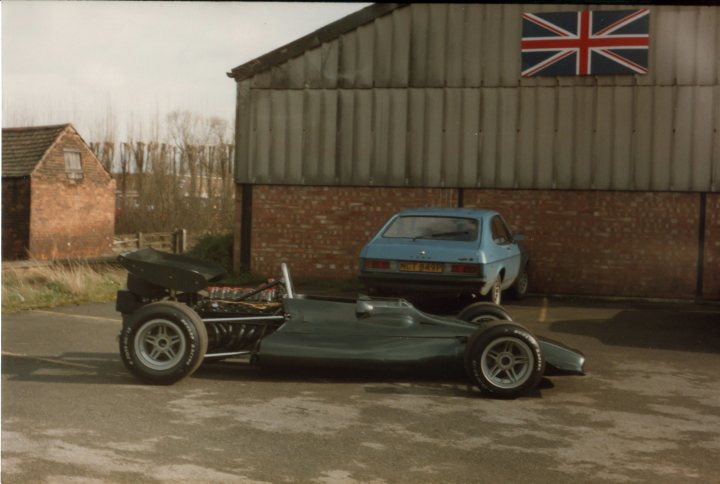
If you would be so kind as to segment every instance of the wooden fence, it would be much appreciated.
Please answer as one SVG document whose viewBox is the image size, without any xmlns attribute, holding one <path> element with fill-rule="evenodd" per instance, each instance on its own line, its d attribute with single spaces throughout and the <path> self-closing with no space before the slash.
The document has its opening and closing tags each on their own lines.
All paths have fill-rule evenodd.
<svg viewBox="0 0 720 484">
<path fill-rule="evenodd" d="M 171 232 L 153 233 L 142 233 L 115 235 L 113 242 L 113 252 L 117 254 L 148 247 L 163 251 L 177 253 L 184 253 L 188 248 L 188 236 L 185 228 Z"/>
</svg>

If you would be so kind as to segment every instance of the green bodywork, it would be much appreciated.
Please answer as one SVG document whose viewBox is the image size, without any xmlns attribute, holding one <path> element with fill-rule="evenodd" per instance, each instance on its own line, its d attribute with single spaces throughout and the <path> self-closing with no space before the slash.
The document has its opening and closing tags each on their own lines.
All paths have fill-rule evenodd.
<svg viewBox="0 0 720 484">
<path fill-rule="evenodd" d="M 335 299 L 300 296 L 282 301 L 288 318 L 278 330 L 262 339 L 257 356 L 259 364 L 271 366 L 279 365 L 375 367 L 386 364 L 414 366 L 426 366 L 462 369 L 465 347 L 469 337 L 480 329 L 480 325 L 449 317 L 444 317 L 423 313 L 403 299 Z M 548 364 L 559 370 L 575 373 L 583 373 L 584 355 L 559 343 L 537 337 Z"/>
</svg>

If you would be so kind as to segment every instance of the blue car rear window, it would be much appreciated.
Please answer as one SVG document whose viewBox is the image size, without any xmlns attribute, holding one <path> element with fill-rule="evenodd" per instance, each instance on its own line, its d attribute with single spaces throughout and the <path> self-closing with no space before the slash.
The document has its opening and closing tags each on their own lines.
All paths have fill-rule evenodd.
<svg viewBox="0 0 720 484">
<path fill-rule="evenodd" d="M 474 219 L 454 217 L 420 216 L 401 216 L 394 220 L 381 236 L 384 238 L 400 238 L 446 240 L 461 241 L 473 241 L 477 240 L 478 234 L 478 221 Z"/>
</svg>

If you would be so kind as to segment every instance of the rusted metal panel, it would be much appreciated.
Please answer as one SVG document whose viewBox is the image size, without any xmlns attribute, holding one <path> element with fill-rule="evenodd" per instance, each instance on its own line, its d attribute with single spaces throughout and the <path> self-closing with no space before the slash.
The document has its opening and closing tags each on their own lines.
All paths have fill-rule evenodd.
<svg viewBox="0 0 720 484">
<path fill-rule="evenodd" d="M 507 4 L 503 6 L 503 11 L 501 28 L 503 41 L 498 46 L 496 43 L 496 49 L 499 49 L 500 57 L 499 68 L 500 66 L 500 83 L 504 86 L 515 86 L 519 84 L 518 80 L 520 69 L 520 49 L 522 35 L 520 19 L 524 10 L 524 6 L 517 4 Z"/>
<path fill-rule="evenodd" d="M 500 146 L 498 142 L 499 124 L 498 122 L 503 110 L 500 109 L 500 94 L 498 89 L 485 88 L 480 90 L 481 94 L 480 147 L 481 156 L 480 160 L 479 179 L 478 186 L 486 188 L 496 186 L 496 179 L 497 165 L 500 159 Z"/>
<path fill-rule="evenodd" d="M 712 127 L 714 123 L 713 117 L 714 104 L 713 106 L 714 94 L 712 87 L 701 86 L 696 88 L 694 93 L 696 109 L 694 109 L 692 140 L 691 139 L 692 155 L 691 191 L 706 191 L 708 182 L 712 180 L 712 166 L 713 136 Z"/>
<path fill-rule="evenodd" d="M 444 103 L 443 152 L 441 170 L 441 186 L 460 186 L 463 182 L 460 176 L 460 164 L 466 161 L 461 159 L 462 135 L 463 133 L 461 123 L 463 119 L 463 93 L 462 89 L 448 89 L 444 90 L 445 96 Z"/>
<path fill-rule="evenodd" d="M 465 15 L 466 5 L 461 5 L 454 8 L 448 8 L 446 5 L 447 13 L 447 26 L 448 24 L 446 49 L 447 55 L 447 60 L 445 85 L 452 87 L 460 87 L 464 86 L 464 57 Z"/>
<path fill-rule="evenodd" d="M 410 6 L 411 22 L 410 57 L 409 67 L 410 73 L 410 87 L 424 86 L 427 85 L 428 71 L 428 51 L 431 40 L 429 35 L 430 11 L 430 6 L 427 4 L 413 4 Z"/>
<path fill-rule="evenodd" d="M 322 135 L 320 141 L 320 166 L 318 175 L 318 179 L 327 180 L 336 180 L 336 168 L 335 157 L 337 138 L 337 133 L 336 128 L 338 115 L 337 111 L 338 107 L 338 94 L 336 90 L 324 90 L 322 96 L 322 115 L 321 119 L 322 127 Z"/>
<path fill-rule="evenodd" d="M 373 163 L 373 146 L 372 127 L 373 115 L 372 111 L 373 107 L 373 90 L 363 89 L 355 91 L 354 106 L 354 122 L 353 165 L 352 163 L 353 172 L 352 183 L 356 185 L 372 185 L 376 184 L 375 174 L 371 172 L 371 167 Z"/>
<path fill-rule="evenodd" d="M 338 40 L 340 54 L 339 56 L 338 79 L 338 88 L 352 88 L 355 84 L 357 57 L 358 48 L 357 47 L 357 32 L 353 31 L 341 36 Z"/>
<path fill-rule="evenodd" d="M 448 10 L 446 5 L 442 4 L 429 4 L 429 22 L 427 34 L 429 41 L 427 48 L 427 62 L 426 66 L 427 72 L 426 82 L 429 87 L 437 87 L 445 85 L 447 66 L 447 48 L 448 26 Z"/>
<path fill-rule="evenodd" d="M 302 171 L 300 175 L 301 181 L 310 180 L 318 179 L 318 168 L 320 156 L 320 137 L 323 133 L 323 129 L 321 121 L 322 113 L 322 109 L 321 96 L 324 91 L 320 90 L 305 90 L 303 94 L 304 103 L 303 134 L 302 154 L 301 163 Z"/>
<path fill-rule="evenodd" d="M 444 182 L 443 177 L 443 134 L 444 118 L 443 114 L 444 106 L 444 93 L 442 89 L 425 89 L 425 98 L 426 96 L 425 105 L 424 121 L 425 129 L 425 148 L 422 181 L 425 186 L 431 185 L 442 186 Z"/>
<path fill-rule="evenodd" d="M 337 129 L 338 137 L 335 163 L 339 170 L 335 182 L 344 185 L 351 185 L 353 181 L 354 153 L 355 131 L 355 97 L 356 91 L 352 90 L 339 90 L 339 102 L 337 122 Z"/>
<path fill-rule="evenodd" d="M 534 176 L 532 184 L 526 187 L 553 187 L 555 179 L 555 161 L 557 113 L 555 109 L 556 104 L 557 90 L 552 88 L 527 89 L 535 94 L 535 101 L 534 131 L 532 151 Z"/>
<path fill-rule="evenodd" d="M 460 126 L 461 133 L 459 173 L 458 186 L 472 187 L 477 185 L 479 160 L 480 112 L 480 98 L 481 92 L 477 89 L 462 89 L 462 116 Z"/>
<path fill-rule="evenodd" d="M 463 35 L 462 51 L 463 53 L 462 64 L 464 71 L 462 86 L 480 86 L 482 77 L 482 60 L 481 56 L 482 48 L 482 30 L 477 26 L 482 25 L 484 8 L 483 6 L 476 4 L 467 4 L 463 10 L 464 22 L 462 25 Z"/>
<path fill-rule="evenodd" d="M 305 134 L 307 125 L 304 118 L 304 111 L 310 111 L 305 109 L 306 100 L 304 94 L 311 91 L 287 90 L 287 100 L 284 106 L 287 110 L 285 115 L 287 122 L 286 156 L 285 178 L 296 183 L 302 180 L 304 173 L 303 160 L 304 162 L 304 155 Z"/>
<path fill-rule="evenodd" d="M 670 175 L 673 129 L 673 87 L 657 87 L 653 89 L 650 112 L 652 144 L 652 151 L 650 155 L 652 160 L 651 167 L 650 187 L 654 190 L 662 190 L 670 184 Z"/>
<path fill-rule="evenodd" d="M 501 46 L 504 41 L 504 37 L 502 31 L 502 27 L 505 13 L 504 8 L 493 8 L 486 5 L 483 6 L 482 41 L 481 51 L 482 73 L 480 84 L 484 86 L 497 86 L 500 81 L 500 77 L 501 63 L 505 61 L 501 56 Z M 519 78 L 519 71 L 516 77 Z M 517 56 L 521 55 L 518 51 Z"/>
<path fill-rule="evenodd" d="M 330 42 L 322 45 L 321 50 L 322 73 L 323 85 L 324 88 L 333 88 L 337 87 L 339 60 L 339 42 Z"/>
<path fill-rule="evenodd" d="M 409 86 L 410 54 L 411 20 L 411 8 L 406 8 L 393 11 L 391 15 L 392 19 L 392 46 L 393 54 L 391 68 L 391 86 L 403 88 Z"/>
<path fill-rule="evenodd" d="M 369 88 L 373 86 L 375 53 L 376 49 L 375 42 L 375 33 L 374 24 L 371 23 L 360 27 L 356 30 L 357 36 L 355 47 L 357 49 L 355 69 L 356 68 L 354 88 Z"/>
<path fill-rule="evenodd" d="M 611 188 L 617 190 L 633 190 L 632 181 L 633 131 L 634 127 L 633 120 L 633 107 L 634 91 L 632 87 L 619 86 L 613 88 L 613 98 L 612 129 L 613 133 L 612 140 L 612 179 Z"/>
<path fill-rule="evenodd" d="M 591 182 L 594 189 L 601 189 L 606 190 L 612 188 L 611 182 L 612 166 L 612 124 L 614 104 L 613 87 L 597 87 L 595 94 L 595 106 L 593 132 L 593 149 L 592 156 L 593 176 Z"/>
<path fill-rule="evenodd" d="M 270 92 L 270 140 L 269 163 L 269 180 L 277 181 L 285 179 L 288 153 L 287 146 L 287 141 L 289 137 L 289 131 L 288 127 L 290 119 L 287 115 L 287 100 L 289 95 L 289 91 L 280 91 L 274 90 Z"/>
<path fill-rule="evenodd" d="M 653 143 L 653 109 L 644 109 L 653 105 L 653 89 L 645 87 L 634 87 L 635 106 L 633 135 L 635 140 L 633 158 L 632 162 L 634 167 L 634 182 L 633 187 L 637 190 L 649 190 L 651 186 L 651 175 L 652 169 L 651 162 Z"/>
<path fill-rule="evenodd" d="M 516 186 L 533 186 L 534 180 L 534 168 L 536 163 L 535 156 L 536 150 L 535 143 L 535 138 L 537 133 L 536 126 L 537 120 L 536 113 L 537 103 L 536 99 L 537 95 L 537 90 L 533 89 L 519 88 L 518 119 L 517 144 L 514 163 L 515 173 L 515 182 Z"/>
<path fill-rule="evenodd" d="M 376 20 L 372 26 L 375 34 L 373 42 L 373 45 L 378 47 L 374 53 L 374 66 L 373 86 L 381 88 L 389 87 L 391 84 L 392 66 L 394 58 L 393 53 L 393 29 L 392 16 L 388 15 Z"/>
<path fill-rule="evenodd" d="M 691 103 L 693 99 L 693 89 L 686 87 L 676 87 L 675 103 L 674 132 L 671 175 L 671 184 L 670 189 L 684 191 L 689 190 L 691 181 L 690 165 L 692 162 L 692 149 L 690 145 L 692 138 L 693 123 L 694 117 Z"/>
<path fill-rule="evenodd" d="M 424 182 L 423 175 L 425 168 L 427 153 L 426 145 L 427 139 L 425 128 L 426 116 L 426 98 L 424 89 L 409 89 L 408 104 L 408 140 L 409 138 L 406 160 L 406 174 L 407 184 L 414 186 L 423 186 Z"/>
</svg>

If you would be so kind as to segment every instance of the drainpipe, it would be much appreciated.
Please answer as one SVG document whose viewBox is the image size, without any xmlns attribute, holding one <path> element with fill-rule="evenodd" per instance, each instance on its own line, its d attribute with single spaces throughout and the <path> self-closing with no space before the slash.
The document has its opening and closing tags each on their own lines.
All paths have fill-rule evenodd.
<svg viewBox="0 0 720 484">
<path fill-rule="evenodd" d="M 240 236 L 240 267 L 243 272 L 250 272 L 251 268 L 251 248 L 252 226 L 252 208 L 253 188 L 253 184 L 241 184 L 242 198 Z"/>
<path fill-rule="evenodd" d="M 704 263 L 705 241 L 706 235 L 705 231 L 706 225 L 706 217 L 707 193 L 700 193 L 699 224 L 699 233 L 697 255 L 697 277 L 696 286 L 695 301 L 699 303 L 703 301 L 704 283 Z"/>
</svg>

